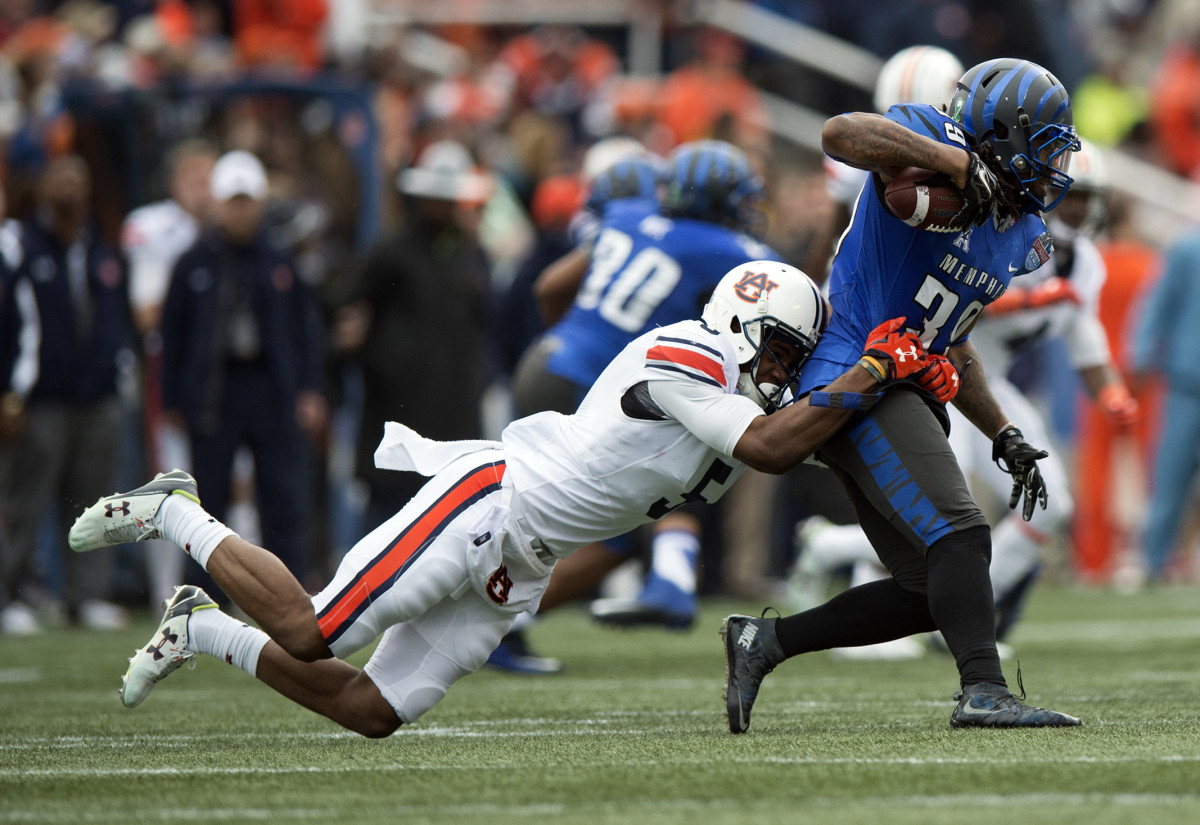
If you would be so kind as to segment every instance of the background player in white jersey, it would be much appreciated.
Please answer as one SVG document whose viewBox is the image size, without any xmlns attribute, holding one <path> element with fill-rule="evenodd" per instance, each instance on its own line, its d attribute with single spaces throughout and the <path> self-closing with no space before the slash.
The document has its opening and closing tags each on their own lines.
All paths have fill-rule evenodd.
<svg viewBox="0 0 1200 825">
<path fill-rule="evenodd" d="M 403 509 L 352 547 L 328 587 L 312 598 L 274 555 L 243 540 L 200 508 L 194 481 L 183 472 L 166 474 L 137 490 L 104 498 L 80 515 L 69 538 L 77 552 L 161 534 L 195 557 L 231 598 L 267 632 L 246 626 L 224 614 L 195 586 L 179 587 L 151 641 L 134 654 L 121 689 L 124 705 L 138 706 L 156 682 L 202 651 L 243 669 L 294 701 L 366 736 L 387 736 L 403 722 L 413 722 L 440 700 L 452 683 L 481 666 L 519 612 L 536 607 L 556 562 L 576 549 L 653 521 L 686 501 L 717 500 L 748 465 L 778 474 L 807 457 L 848 419 L 852 411 L 878 400 L 879 376 L 898 381 L 931 364 L 916 337 L 892 321 L 873 331 L 861 361 L 812 398 L 783 407 L 828 320 L 828 306 L 807 275 L 783 264 L 764 261 L 740 265 L 721 281 L 701 320 L 680 322 L 642 335 L 614 358 L 573 416 L 549 411 L 515 421 L 505 429 L 501 442 L 433 442 L 398 424 L 390 424 L 376 456 L 378 465 L 434 476 Z M 382 635 L 363 671 L 343 660 Z"/>
<path fill-rule="evenodd" d="M 993 395 L 1032 442 L 1046 446 L 1049 455 L 1038 463 L 1048 486 L 1055 491 L 1036 521 L 1026 522 L 1011 512 L 994 528 L 990 570 L 997 613 L 997 640 L 1006 638 L 1020 614 L 1024 599 L 1039 571 L 1045 546 L 1066 537 L 1074 509 L 1068 476 L 1036 405 L 1007 376 L 1018 354 L 1054 337 L 1062 337 L 1072 366 L 1077 370 L 1087 392 L 1118 431 L 1127 432 L 1137 424 L 1138 407 L 1113 365 L 1107 339 L 1097 314 L 1106 268 L 1093 240 L 1102 225 L 1108 186 L 1103 160 L 1095 148 L 1083 141 L 1072 161 L 1073 186 L 1046 221 L 1056 245 L 1050 263 L 1017 279 L 1003 296 L 988 306 L 971 335 L 981 360 L 974 368 L 986 369 Z M 835 526 L 818 517 L 801 527 L 804 549 L 794 578 L 810 607 L 823 600 L 828 580 L 834 568 L 854 564 L 851 586 L 885 576 L 869 541 L 858 525 Z M 993 464 L 991 443 L 974 428 L 956 407 L 948 406 L 951 421 L 950 444 L 977 499 L 984 492 L 995 501 L 1007 500 L 1012 482 L 1009 476 Z"/>
<path fill-rule="evenodd" d="M 169 197 L 134 209 L 125 219 L 121 234 L 121 245 L 128 264 L 130 301 L 135 323 L 143 341 L 144 363 L 144 399 L 147 464 L 154 472 L 191 465 L 187 434 L 163 420 L 162 406 L 162 342 L 159 327 L 173 268 L 180 255 L 194 244 L 211 207 L 210 178 L 218 153 L 209 142 L 197 139 L 180 143 L 169 155 L 166 166 Z M 171 595 L 173 585 L 182 577 L 184 559 L 177 554 L 151 547 L 146 554 L 151 604 L 157 604 Z"/>
</svg>

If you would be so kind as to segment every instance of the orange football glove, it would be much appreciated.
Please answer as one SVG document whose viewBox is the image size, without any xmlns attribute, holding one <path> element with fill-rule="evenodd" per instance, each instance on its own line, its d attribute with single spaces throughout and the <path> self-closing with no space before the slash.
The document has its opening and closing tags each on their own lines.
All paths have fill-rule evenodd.
<svg viewBox="0 0 1200 825">
<path fill-rule="evenodd" d="M 957 370 L 951 361 L 941 354 L 927 354 L 928 366 L 914 375 L 914 379 L 921 387 L 934 394 L 938 401 L 944 404 L 949 403 L 957 394 L 959 387 L 959 378 Z"/>
<path fill-rule="evenodd" d="M 1040 284 L 1027 288 L 1013 287 L 1009 289 L 999 298 L 988 306 L 988 313 L 997 314 L 1038 308 L 1068 301 L 1075 304 L 1081 303 L 1079 295 L 1069 281 L 1060 277 L 1053 277 Z"/>
<path fill-rule="evenodd" d="M 859 363 L 881 382 L 905 378 L 928 366 L 927 354 L 921 342 L 914 333 L 903 331 L 904 318 L 896 318 L 879 325 L 869 335 Z"/>
</svg>

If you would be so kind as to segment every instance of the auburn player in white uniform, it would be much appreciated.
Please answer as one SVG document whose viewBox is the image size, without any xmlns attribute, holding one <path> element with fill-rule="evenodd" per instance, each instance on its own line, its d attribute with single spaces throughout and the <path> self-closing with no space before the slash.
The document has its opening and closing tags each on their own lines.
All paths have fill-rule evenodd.
<svg viewBox="0 0 1200 825">
<path fill-rule="evenodd" d="M 986 370 L 993 395 L 1032 442 L 1043 445 L 1049 454 L 1038 463 L 1046 484 L 1055 491 L 1034 521 L 1026 522 L 1011 512 L 994 528 L 990 573 L 998 616 L 997 639 L 1005 638 L 1020 615 L 1021 606 L 1040 568 L 1043 547 L 1066 536 L 1074 510 L 1068 475 L 1034 403 L 1007 377 L 1018 355 L 1037 344 L 1061 336 L 1071 365 L 1079 373 L 1086 391 L 1118 431 L 1130 431 L 1136 424 L 1140 410 L 1112 364 L 1106 334 L 1098 318 L 1099 297 L 1106 277 L 1105 264 L 1092 238 L 1099 230 L 1108 189 L 1107 175 L 1098 151 L 1084 140 L 1072 160 L 1073 186 L 1046 222 L 1056 245 L 1048 264 L 1013 281 L 1007 292 L 988 307 L 970 335 L 983 363 L 972 366 Z M 797 572 L 806 600 L 818 599 L 833 568 L 855 562 L 853 585 L 884 576 L 869 541 L 857 525 L 835 526 L 816 520 L 802 528 L 806 558 L 802 557 Z M 976 496 L 981 485 L 995 501 L 1008 500 L 1012 479 L 993 464 L 992 447 L 953 405 L 946 406 L 951 418 L 950 444 Z"/>
<path fill-rule="evenodd" d="M 805 274 L 782 263 L 760 261 L 740 265 L 721 281 L 703 315 L 704 322 L 680 322 L 643 334 L 613 360 L 573 416 L 546 411 L 511 423 L 498 442 L 433 442 L 396 423 L 389 425 L 375 459 L 380 466 L 434 476 L 400 512 L 362 539 L 345 557 L 329 586 L 311 598 L 274 555 L 243 540 L 200 508 L 193 479 L 180 471 L 162 475 L 140 489 L 102 499 L 80 515 L 69 536 L 75 551 L 160 535 L 186 549 L 263 631 L 227 617 L 198 587 L 178 587 L 153 638 L 131 658 L 121 691 L 124 704 L 136 707 L 159 680 L 202 651 L 249 672 L 288 698 L 366 736 L 384 736 L 433 707 L 453 682 L 481 666 L 520 611 L 535 608 L 556 561 L 578 548 L 652 521 L 686 501 L 714 501 L 747 465 L 778 474 L 806 458 L 853 414 L 878 399 L 879 381 L 910 377 L 931 363 L 916 337 L 892 321 L 873 331 L 861 362 L 813 397 L 785 406 L 804 363 L 828 321 L 828 305 Z M 364 671 L 342 660 L 382 635 Z"/>
</svg>

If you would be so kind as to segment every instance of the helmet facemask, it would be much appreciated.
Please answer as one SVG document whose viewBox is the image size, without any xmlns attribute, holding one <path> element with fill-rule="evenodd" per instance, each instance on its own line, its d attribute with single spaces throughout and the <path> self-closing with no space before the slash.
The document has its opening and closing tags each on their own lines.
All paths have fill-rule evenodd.
<svg viewBox="0 0 1200 825">
<path fill-rule="evenodd" d="M 1015 153 L 1008 163 L 1008 169 L 1013 174 L 1025 195 L 1044 211 L 1050 211 L 1058 204 L 1071 186 L 1072 180 L 1068 173 L 1072 153 L 1078 150 L 1080 145 L 1074 127 L 1055 123 L 1042 126 L 1035 131 L 1027 116 L 1021 111 L 1022 127 L 1026 132 L 1025 145 L 1030 148 L 1030 153 Z"/>
<path fill-rule="evenodd" d="M 769 414 L 789 404 L 794 398 L 802 367 L 815 348 L 816 341 L 776 318 L 772 316 L 761 316 L 744 322 L 742 331 L 754 352 L 749 364 L 749 369 L 740 374 L 738 384 L 739 392 L 755 401 Z M 765 358 L 776 364 L 787 377 L 782 384 L 758 381 L 758 372 Z"/>
</svg>

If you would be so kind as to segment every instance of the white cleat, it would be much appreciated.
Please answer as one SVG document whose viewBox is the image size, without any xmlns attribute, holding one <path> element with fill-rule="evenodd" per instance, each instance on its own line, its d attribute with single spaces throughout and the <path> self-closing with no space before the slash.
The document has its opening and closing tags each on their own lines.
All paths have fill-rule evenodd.
<svg viewBox="0 0 1200 825">
<path fill-rule="evenodd" d="M 170 494 L 180 494 L 199 503 L 196 482 L 191 475 L 181 470 L 174 470 L 168 473 L 160 473 L 150 482 L 127 493 L 117 493 L 100 499 L 77 518 L 69 533 L 69 543 L 74 552 L 86 552 L 102 547 L 157 538 L 160 534 L 154 520 L 162 504 Z"/>
<path fill-rule="evenodd" d="M 165 613 L 155 633 L 146 646 L 136 651 L 123 678 L 120 693 L 123 704 L 130 708 L 136 707 L 145 699 L 156 683 L 196 656 L 188 646 L 188 620 L 193 612 L 203 609 L 217 609 L 217 604 L 200 588 L 190 585 L 175 587 L 174 595 L 164 603 Z"/>
</svg>

